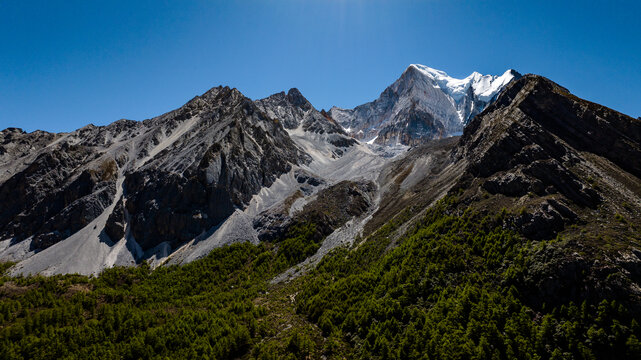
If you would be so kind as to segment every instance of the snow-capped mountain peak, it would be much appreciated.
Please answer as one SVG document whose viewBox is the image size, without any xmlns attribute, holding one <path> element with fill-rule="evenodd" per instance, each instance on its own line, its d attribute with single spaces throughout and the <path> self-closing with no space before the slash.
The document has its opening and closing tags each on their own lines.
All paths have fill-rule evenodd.
<svg viewBox="0 0 641 360">
<path fill-rule="evenodd" d="M 466 95 L 469 88 L 471 87 L 475 96 L 484 101 L 489 101 L 508 83 L 518 75 L 513 69 L 507 70 L 504 74 L 499 76 L 493 75 L 483 75 L 476 71 L 464 78 L 460 79 L 449 76 L 446 72 L 418 64 L 413 64 L 408 67 L 418 70 L 421 74 L 434 80 L 438 85 L 438 87 L 451 96 L 457 103 Z"/>
<path fill-rule="evenodd" d="M 353 109 L 332 108 L 329 113 L 337 121 L 353 136 L 366 141 L 376 138 L 375 142 L 380 144 L 395 143 L 411 144 L 435 138 L 447 136 L 461 132 L 467 122 L 486 107 L 510 81 L 521 76 L 515 70 L 508 70 L 501 75 L 483 75 L 477 71 L 462 79 L 449 76 L 446 72 L 418 64 L 411 64 L 403 73 L 400 78 L 387 88 L 377 100 L 359 106 Z"/>
</svg>

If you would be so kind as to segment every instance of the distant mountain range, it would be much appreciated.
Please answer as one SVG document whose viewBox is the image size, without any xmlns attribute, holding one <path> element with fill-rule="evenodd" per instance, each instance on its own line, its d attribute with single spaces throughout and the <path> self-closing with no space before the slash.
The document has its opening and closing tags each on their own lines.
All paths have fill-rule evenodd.
<svg viewBox="0 0 641 360">
<path fill-rule="evenodd" d="M 376 100 L 349 110 L 333 107 L 330 112 L 317 111 L 296 88 L 253 102 L 235 89 L 216 87 L 167 114 L 143 121 L 120 120 L 104 127 L 90 125 L 70 133 L 24 132 L 13 127 L 0 132 L 0 260 L 17 262 L 12 273 L 95 273 L 115 265 L 132 265 L 146 259 L 153 266 L 190 262 L 227 243 L 268 241 L 286 233 L 291 226 L 313 216 L 324 244 L 305 263 L 314 264 L 333 247 L 353 243 L 355 236 L 367 236 L 408 206 L 423 208 L 455 189 L 462 190 L 472 204 L 527 209 L 513 224 L 525 237 L 549 238 L 573 224 L 595 224 L 592 212 L 620 214 L 623 201 L 631 206 L 630 221 L 638 221 L 641 207 L 641 121 L 577 98 L 563 88 L 537 75 L 522 76 L 511 69 L 500 76 L 473 74 L 464 79 L 453 79 L 444 72 L 413 64 Z M 341 202 L 329 201 L 339 195 Z"/>
<path fill-rule="evenodd" d="M 517 71 L 509 70 L 500 76 L 485 75 L 475 72 L 463 79 L 458 79 L 448 76 L 445 72 L 420 65 L 412 64 L 404 71 L 400 78 L 385 90 L 378 99 L 351 109 L 332 108 L 328 113 L 344 127 L 349 134 L 364 141 L 380 144 L 398 144 L 411 145 L 420 143 L 430 139 L 435 139 L 459 134 L 470 120 L 492 102 L 504 87 L 511 81 L 521 76 Z"/>
<path fill-rule="evenodd" d="M 70 133 L 26 132 L 13 127 L 0 132 L 0 271 L 0 323 L 0 344 L 9 358 L 51 358 L 75 356 L 82 358 L 409 358 L 638 358 L 641 354 L 641 176 L 641 120 L 579 98 L 546 77 L 509 71 L 500 76 L 473 74 L 462 80 L 424 66 L 412 65 L 376 100 L 349 110 L 318 111 L 296 88 L 253 101 L 234 88 L 215 87 L 172 112 L 144 121 L 120 120 L 106 126 L 86 126 Z M 99 276 L 18 277 L 75 273 Z"/>
</svg>

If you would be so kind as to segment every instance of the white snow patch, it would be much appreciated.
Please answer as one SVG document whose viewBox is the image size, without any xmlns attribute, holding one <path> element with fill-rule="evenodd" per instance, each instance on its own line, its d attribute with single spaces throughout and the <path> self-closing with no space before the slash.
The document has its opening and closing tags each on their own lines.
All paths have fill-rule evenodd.
<svg viewBox="0 0 641 360">
<path fill-rule="evenodd" d="M 457 102 L 461 100 L 466 94 L 469 88 L 472 87 L 474 94 L 481 100 L 488 101 L 493 97 L 510 81 L 514 78 L 511 70 L 507 70 L 502 76 L 489 75 L 485 75 L 475 72 L 463 79 L 458 79 L 450 76 L 443 71 L 434 69 L 420 64 L 412 64 L 411 66 L 417 69 L 426 76 L 430 77 L 434 80 L 438 87 L 449 95 Z"/>
</svg>

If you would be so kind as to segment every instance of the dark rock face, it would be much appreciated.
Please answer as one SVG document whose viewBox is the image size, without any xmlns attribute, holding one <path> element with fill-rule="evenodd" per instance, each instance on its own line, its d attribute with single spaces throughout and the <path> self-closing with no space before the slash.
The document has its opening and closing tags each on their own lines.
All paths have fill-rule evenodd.
<svg viewBox="0 0 641 360">
<path fill-rule="evenodd" d="M 50 152 L 43 153 L 22 171 L 0 184 L 0 202 L 3 206 L 0 211 L 0 238 L 13 238 L 13 242 L 19 242 L 33 235 L 32 248 L 37 249 L 45 248 L 74 233 L 96 218 L 110 203 L 116 191 L 115 186 L 117 166 L 113 160 L 106 160 L 95 167 L 77 171 L 73 170 L 83 166 L 88 158 L 93 161 L 97 156 L 90 147 L 63 144 Z"/>
<path fill-rule="evenodd" d="M 528 92 L 528 96 L 520 101 L 518 107 L 525 117 L 536 119 L 537 124 L 575 149 L 581 151 L 588 151 L 607 158 L 625 170 L 641 178 L 641 146 L 641 122 L 630 117 L 600 105 L 580 99 L 573 95 L 566 89 L 542 77 L 529 76 L 527 80 L 520 82 L 524 87 L 517 86 L 511 87 L 500 103 L 494 105 L 498 108 L 515 97 L 524 90 Z"/>
<path fill-rule="evenodd" d="M 557 111 L 558 106 L 542 109 L 539 114 L 526 115 L 520 108 L 520 103 L 516 101 L 507 101 L 517 89 L 521 89 L 522 96 L 527 100 L 533 90 L 524 88 L 531 82 L 539 82 L 538 78 L 533 78 L 527 76 L 507 88 L 497 102 L 480 115 L 475 118 L 465 130 L 461 142 L 465 156 L 471 160 L 468 170 L 474 176 L 489 178 L 483 186 L 491 193 L 499 193 L 510 196 L 519 196 L 532 192 L 540 194 L 559 192 L 579 205 L 593 207 L 600 203 L 599 195 L 567 168 L 581 161 L 577 152 L 539 123 L 539 119 L 550 117 L 549 112 Z"/>
<path fill-rule="evenodd" d="M 376 188 L 374 184 L 370 182 L 361 182 L 343 181 L 319 192 L 315 200 L 305 205 L 302 211 L 297 217 L 302 221 L 306 221 L 316 224 L 319 237 L 319 240 L 328 235 L 351 219 L 365 213 L 372 203 L 372 196 Z"/>
<path fill-rule="evenodd" d="M 500 193 L 509 196 L 522 196 L 531 191 L 536 193 L 542 195 L 544 191 L 544 187 L 541 181 L 534 179 L 534 180 L 521 173 L 504 173 L 502 174 L 498 174 L 490 178 L 483 183 L 483 188 L 492 194 Z"/>
<path fill-rule="evenodd" d="M 525 212 L 516 217 L 514 221 L 516 226 L 521 232 L 525 236 L 532 239 L 545 239 L 553 237 L 556 233 L 562 230 L 566 224 L 572 223 L 577 220 L 577 215 L 565 205 L 555 200 L 550 199 L 542 202 L 537 209 L 532 212 Z"/>
<path fill-rule="evenodd" d="M 130 216 L 131 233 L 145 251 L 163 242 L 168 242 L 174 247 L 197 236 L 227 218 L 235 209 L 244 207 L 261 188 L 272 184 L 279 175 L 290 170 L 292 164 L 305 163 L 309 158 L 297 148 L 278 122 L 264 115 L 253 102 L 234 89 L 216 88 L 191 101 L 182 109 L 163 121 L 198 118 L 197 122 L 181 136 L 180 140 L 151 159 L 137 170 L 127 173 L 124 188 L 126 192 L 126 203 L 125 208 Z M 112 227 L 111 219 L 106 226 Z M 113 222 L 119 222 L 119 216 Z"/>
<path fill-rule="evenodd" d="M 288 229 L 295 224 L 309 222 L 316 225 L 316 239 L 318 242 L 351 219 L 359 216 L 366 212 L 372 204 L 372 198 L 377 186 L 370 182 L 361 182 L 344 181 L 319 191 L 314 200 L 306 204 L 302 210 L 290 216 L 289 206 L 303 194 L 295 194 L 285 203 L 285 207 L 263 213 L 254 223 L 255 229 L 260 229 L 259 238 L 264 241 L 274 240 L 286 234 Z M 299 182 L 309 183 L 311 178 L 299 178 Z"/>
<path fill-rule="evenodd" d="M 42 131 L 35 131 L 31 133 L 27 133 L 20 129 L 16 128 L 9 128 L 4 130 L 0 131 L 0 183 L 5 181 L 16 173 L 22 170 L 32 162 L 33 162 L 41 150 L 59 137 L 59 135 Z"/>
<path fill-rule="evenodd" d="M 565 89 L 540 76 L 527 75 L 508 85 L 496 101 L 470 122 L 460 140 L 458 156 L 467 161 L 467 179 L 480 179 L 481 187 L 491 194 L 500 194 L 510 197 L 521 197 L 528 194 L 534 197 L 530 204 L 538 197 L 548 198 L 532 206 L 527 213 L 516 219 L 517 228 L 525 235 L 531 238 L 549 238 L 577 219 L 569 204 L 583 208 L 594 209 L 605 200 L 581 169 L 590 169 L 594 167 L 583 152 L 589 152 L 613 162 L 638 177 L 641 154 L 640 122 L 604 107 L 576 98 Z"/>
<path fill-rule="evenodd" d="M 113 241 L 123 239 L 126 227 L 145 251 L 166 240 L 172 247 L 191 239 L 222 221 L 237 208 L 245 206 L 254 194 L 291 168 L 292 164 L 305 164 L 310 158 L 296 146 L 279 123 L 266 115 L 250 100 L 234 89 L 219 87 L 193 99 L 181 108 L 158 117 L 141 122 L 122 120 L 100 127 L 89 125 L 68 134 L 52 134 L 43 132 L 25 133 L 17 128 L 0 131 L 0 170 L 4 171 L 0 180 L 0 239 L 12 238 L 14 243 L 33 236 L 32 249 L 41 250 L 75 233 L 92 222 L 109 207 L 114 205 L 103 230 Z"/>
<path fill-rule="evenodd" d="M 152 170 L 130 174 L 127 178 L 125 184 L 128 194 L 125 208 L 131 216 L 130 223 L 132 234 L 142 248 L 146 250 L 162 242 L 167 241 L 173 246 L 193 238 L 202 232 L 221 221 L 233 212 L 233 206 L 227 194 L 217 192 L 214 186 L 208 189 L 206 185 L 194 178 L 186 178 L 180 175 Z M 215 202 L 217 194 L 220 200 Z M 106 226 L 112 226 L 109 220 Z"/>
<path fill-rule="evenodd" d="M 405 121 L 396 123 L 385 127 L 379 131 L 375 143 L 383 145 L 386 144 L 394 144 L 417 145 L 433 139 L 437 139 L 446 136 L 446 132 L 442 123 L 438 121 L 429 113 L 415 107 L 411 107 L 398 116 L 404 116 Z"/>
<path fill-rule="evenodd" d="M 0 239 L 11 238 L 15 244 L 32 236 L 31 250 L 42 250 L 71 235 L 86 226 L 103 212 L 113 202 L 119 170 L 127 159 L 127 152 L 115 146 L 117 141 L 130 141 L 142 127 L 140 123 L 128 120 L 120 120 L 110 125 L 102 127 L 89 125 L 71 133 L 55 134 L 39 131 L 26 133 L 18 129 L 6 129 L 0 133 L 0 141 L 4 150 L 0 156 L 0 224 Z"/>
<path fill-rule="evenodd" d="M 123 202 L 121 197 L 116 204 L 112 212 L 109 216 L 108 220 L 105 226 L 105 232 L 109 237 L 111 239 L 122 239 L 125 235 L 125 227 L 127 222 L 126 215 L 125 215 Z"/>
<path fill-rule="evenodd" d="M 281 122 L 284 128 L 289 129 L 296 129 L 307 112 L 313 111 L 313 106 L 305 99 L 298 89 L 292 88 L 287 93 L 281 92 L 260 100 L 256 101 L 257 106 L 267 113 L 267 115 Z"/>
<path fill-rule="evenodd" d="M 317 187 L 317 186 L 325 184 L 325 180 L 316 177 L 312 175 L 302 171 L 296 171 L 295 175 L 297 182 L 302 185 L 300 189 L 307 195 L 311 194 L 308 190 L 310 188 L 304 185 L 309 185 L 313 187 Z"/>
<path fill-rule="evenodd" d="M 291 88 L 288 93 L 282 92 L 270 96 L 266 98 L 255 101 L 256 105 L 270 117 L 281 122 L 286 129 L 295 129 L 302 125 L 304 131 L 322 134 L 325 133 L 335 133 L 347 135 L 342 128 L 325 112 L 318 112 L 312 105 L 296 88 Z"/>
<path fill-rule="evenodd" d="M 600 196 L 595 190 L 588 187 L 588 184 L 584 184 L 571 172 L 566 169 L 557 161 L 553 159 L 548 161 L 538 160 L 527 166 L 524 170 L 525 173 L 539 180 L 545 185 L 551 185 L 563 195 L 579 205 L 594 208 L 601 200 Z"/>
</svg>

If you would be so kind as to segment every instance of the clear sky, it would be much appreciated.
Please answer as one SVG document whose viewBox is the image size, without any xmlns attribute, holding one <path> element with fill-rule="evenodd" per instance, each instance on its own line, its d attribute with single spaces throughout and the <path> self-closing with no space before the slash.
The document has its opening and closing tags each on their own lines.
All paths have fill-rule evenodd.
<svg viewBox="0 0 641 360">
<path fill-rule="evenodd" d="M 70 0 L 60 1 L 0 0 L 0 128 L 20 127 L 26 130 L 70 131 L 90 123 L 103 125 L 121 118 L 144 120 L 178 107 L 196 95 L 220 84 L 236 87 L 253 100 L 296 86 L 319 109 L 333 106 L 352 107 L 374 99 L 413 62 L 447 71 L 451 76 L 464 77 L 476 70 L 485 74 L 502 74 L 507 68 L 547 76 L 578 95 L 636 117 L 641 115 L 641 5 L 639 1 L 546 1 L 362 0 L 168 1 Z"/>
</svg>

